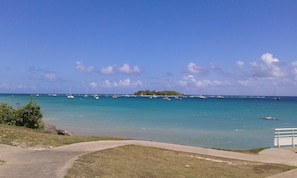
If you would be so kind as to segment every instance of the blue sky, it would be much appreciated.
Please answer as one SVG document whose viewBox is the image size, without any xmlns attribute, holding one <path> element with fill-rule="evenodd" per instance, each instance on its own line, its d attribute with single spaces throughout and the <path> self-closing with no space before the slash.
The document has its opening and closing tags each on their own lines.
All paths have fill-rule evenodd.
<svg viewBox="0 0 297 178">
<path fill-rule="evenodd" d="M 72 93 L 133 93 L 139 90 L 149 89 L 164 90 L 175 90 L 185 94 L 226 95 L 297 95 L 297 0 L 251 0 L 247 1 L 227 0 L 91 0 L 84 1 L 76 0 L 49 1 L 41 0 L 0 0 L 0 93 L 68 93 L 71 89 Z"/>
</svg>

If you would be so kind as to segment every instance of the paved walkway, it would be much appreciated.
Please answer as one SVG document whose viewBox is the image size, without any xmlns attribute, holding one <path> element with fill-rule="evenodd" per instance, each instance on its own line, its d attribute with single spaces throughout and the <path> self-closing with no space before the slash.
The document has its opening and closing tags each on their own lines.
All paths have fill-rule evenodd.
<svg viewBox="0 0 297 178">
<path fill-rule="evenodd" d="M 0 144 L 0 160 L 5 160 L 4 164 L 0 165 L 0 178 L 13 178 L 26 177 L 37 178 L 44 177 L 59 178 L 64 176 L 68 168 L 70 168 L 75 160 L 81 155 L 100 150 L 126 145 L 136 145 L 161 148 L 179 151 L 202 154 L 235 159 L 268 163 L 276 163 L 288 165 L 297 166 L 297 154 L 292 151 L 284 149 L 272 148 L 264 150 L 257 155 L 255 155 L 217 150 L 197 147 L 163 143 L 147 141 L 127 140 L 121 141 L 103 141 L 85 142 L 48 149 L 40 150 L 31 150 Z M 297 177 L 297 169 L 295 169 L 278 175 L 270 176 L 273 178 Z"/>
</svg>

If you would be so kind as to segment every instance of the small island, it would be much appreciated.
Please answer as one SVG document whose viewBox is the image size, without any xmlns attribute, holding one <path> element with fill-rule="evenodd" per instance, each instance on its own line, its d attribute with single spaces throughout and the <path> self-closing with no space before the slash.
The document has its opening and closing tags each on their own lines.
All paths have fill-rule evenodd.
<svg viewBox="0 0 297 178">
<path fill-rule="evenodd" d="M 162 91 L 152 90 L 153 91 L 147 90 L 141 90 L 134 93 L 137 96 L 180 96 L 181 94 L 179 92 L 167 90 Z"/>
</svg>

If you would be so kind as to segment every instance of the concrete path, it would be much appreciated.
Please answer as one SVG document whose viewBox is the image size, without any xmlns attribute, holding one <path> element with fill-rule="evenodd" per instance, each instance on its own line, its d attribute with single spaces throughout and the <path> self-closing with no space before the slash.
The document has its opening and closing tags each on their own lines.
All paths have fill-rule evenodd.
<svg viewBox="0 0 297 178">
<path fill-rule="evenodd" d="M 125 145 L 136 145 L 161 148 L 192 153 L 196 153 L 227 158 L 259 162 L 268 163 L 276 163 L 288 165 L 297 166 L 297 154 L 290 150 L 274 148 L 267 149 L 259 153 L 259 155 L 255 155 L 232 152 L 197 147 L 180 145 L 147 141 L 127 140 L 121 141 L 103 141 L 85 142 L 48 149 L 40 150 L 31 150 L 0 144 L 0 160 L 6 161 L 0 167 L 0 178 L 13 178 L 26 177 L 37 178 L 44 177 L 59 178 L 64 176 L 68 168 L 70 168 L 75 160 L 81 155 L 96 151 L 112 148 Z M 286 177 L 297 177 L 297 169 L 277 175 L 271 176 L 271 178 Z"/>
</svg>

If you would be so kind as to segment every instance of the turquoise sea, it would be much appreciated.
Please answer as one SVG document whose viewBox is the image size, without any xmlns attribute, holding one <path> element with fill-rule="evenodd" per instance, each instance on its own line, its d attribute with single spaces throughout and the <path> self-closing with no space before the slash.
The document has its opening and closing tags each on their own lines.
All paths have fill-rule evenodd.
<svg viewBox="0 0 297 178">
<path fill-rule="evenodd" d="M 137 97 L 128 97 L 122 96 L 116 99 L 106 95 L 102 95 L 98 101 L 91 96 L 85 97 L 82 95 L 75 95 L 75 99 L 68 99 L 65 95 L 51 96 L 45 94 L 37 96 L 35 94 L 32 99 L 40 105 L 44 116 L 43 119 L 47 123 L 56 125 L 57 128 L 68 130 L 76 135 L 89 136 L 109 136 L 149 140 L 188 145 L 212 148 L 233 149 L 246 149 L 273 146 L 274 129 L 281 127 L 297 127 L 297 97 L 281 97 L 281 100 L 276 101 L 269 97 L 233 97 L 229 96 L 222 99 L 211 97 L 205 99 L 193 98 L 190 97 L 177 99 L 173 98 L 169 101 L 164 100 L 161 98 Z M 22 94 L 2 94 L 0 97 L 0 103 L 7 103 L 16 107 L 17 103 L 24 105 L 31 100 L 30 95 Z M 260 118 L 268 116 L 274 117 L 279 120 L 265 120 Z"/>
</svg>

